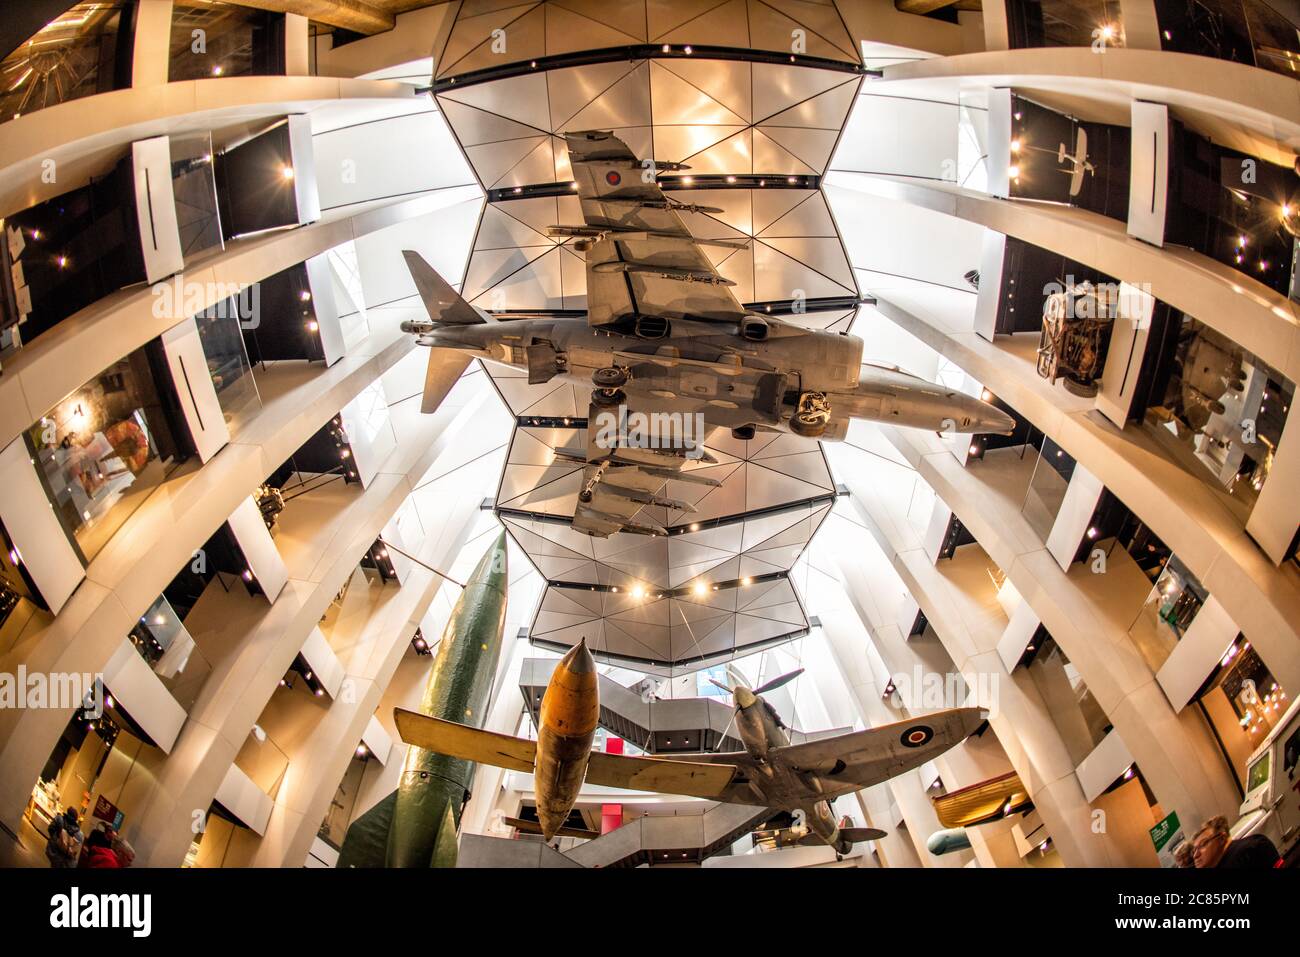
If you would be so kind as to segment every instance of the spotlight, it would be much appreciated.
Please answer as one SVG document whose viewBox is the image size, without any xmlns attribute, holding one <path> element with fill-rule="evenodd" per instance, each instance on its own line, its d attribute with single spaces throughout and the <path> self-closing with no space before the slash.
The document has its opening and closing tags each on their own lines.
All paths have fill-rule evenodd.
<svg viewBox="0 0 1300 957">
<path fill-rule="evenodd" d="M 287 166 L 282 167 L 281 172 L 282 178 L 287 181 L 294 179 L 294 170 L 292 166 Z"/>
<path fill-rule="evenodd" d="M 639 601 L 644 598 L 646 593 L 644 587 L 638 584 L 633 587 L 631 591 L 631 594 L 634 599 Z"/>
<path fill-rule="evenodd" d="M 704 582 L 697 582 L 693 587 L 693 593 L 697 596 L 703 596 L 708 593 L 708 589 Z"/>
<path fill-rule="evenodd" d="M 213 76 L 217 77 L 222 76 L 224 72 L 224 67 L 219 64 L 213 67 L 212 72 Z"/>
</svg>

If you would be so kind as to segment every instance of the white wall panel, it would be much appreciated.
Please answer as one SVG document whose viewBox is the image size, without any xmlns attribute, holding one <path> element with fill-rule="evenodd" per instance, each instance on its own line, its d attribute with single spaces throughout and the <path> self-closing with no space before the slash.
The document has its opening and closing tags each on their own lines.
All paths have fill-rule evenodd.
<svg viewBox="0 0 1300 957">
<path fill-rule="evenodd" d="M 294 170 L 295 194 L 299 224 L 305 224 L 320 220 L 322 210 L 317 177 L 311 119 L 307 114 L 288 116 L 291 161 Z"/>
<path fill-rule="evenodd" d="M 835 156 L 835 168 L 874 173 L 915 176 L 955 181 L 957 177 L 959 107 L 954 103 L 881 95 L 861 95 L 857 99 Z"/>
<path fill-rule="evenodd" d="M 428 98 L 404 104 L 409 113 L 320 133 L 315 136 L 316 163 L 320 178 L 320 202 L 325 209 L 382 198 L 477 182 L 442 115 Z"/>
<path fill-rule="evenodd" d="M 1174 708 L 1180 710 L 1190 702 L 1197 691 L 1216 667 L 1239 634 L 1239 628 L 1212 594 L 1206 601 L 1157 673 L 1156 678 Z"/>
<path fill-rule="evenodd" d="M 346 355 L 345 335 L 335 294 L 335 287 L 329 254 L 312 257 L 305 262 L 313 308 L 327 367 Z"/>
<path fill-rule="evenodd" d="M 186 712 L 162 683 L 149 665 L 140 655 L 130 641 L 124 638 L 103 671 L 104 687 L 158 747 L 165 753 L 170 752 L 187 717 Z"/>
<path fill-rule="evenodd" d="M 1123 428 L 1132 409 L 1148 339 L 1155 300 L 1150 294 L 1128 283 L 1121 283 L 1118 315 L 1113 324 L 1100 387 L 1096 401 L 1097 409 L 1118 427 Z"/>
<path fill-rule="evenodd" d="M 361 741 L 369 750 L 372 756 L 382 765 L 386 765 L 392 753 L 394 744 L 393 740 L 376 717 L 372 714 L 362 734 Z"/>
<path fill-rule="evenodd" d="M 182 410 L 201 461 L 206 462 L 229 442 L 230 435 L 208 368 L 197 326 L 193 318 L 188 318 L 162 335 L 162 343 Z"/>
<path fill-rule="evenodd" d="M 1134 100 L 1131 112 L 1131 172 L 1127 234 L 1159 246 L 1163 246 L 1165 227 L 1168 186 L 1169 142 L 1169 126 L 1168 105 Z"/>
<path fill-rule="evenodd" d="M 1066 490 L 1064 498 L 1048 536 L 1047 548 L 1063 571 L 1068 571 L 1080 544 L 1083 540 L 1104 488 L 1102 482 L 1080 465 L 1076 465 Z M 1045 463 L 1040 463 L 1039 468 L 1051 468 Z"/>
<path fill-rule="evenodd" d="M 245 499 L 227 521 L 242 551 L 250 569 L 269 601 L 273 602 L 287 582 L 288 576 L 287 568 L 268 531 L 257 504 L 251 497 Z"/>
<path fill-rule="evenodd" d="M 396 447 L 396 438 L 391 424 L 387 400 L 381 382 L 375 381 L 341 410 L 341 418 L 357 474 L 363 486 L 367 486 L 374 477 L 379 467 Z"/>
<path fill-rule="evenodd" d="M 1012 672 L 1026 651 L 1041 622 L 1027 601 L 1022 601 L 1010 614 L 1008 624 L 997 645 L 997 653 L 1008 673 Z"/>
<path fill-rule="evenodd" d="M 1280 564 L 1284 559 L 1300 523 L 1300 495 L 1296 494 L 1300 486 L 1300 417 L 1293 408 L 1288 416 L 1268 477 L 1246 524 L 1246 531 L 1275 564 Z"/>
<path fill-rule="evenodd" d="M 238 765 L 231 764 L 213 799 L 219 803 L 239 821 L 259 835 L 264 835 L 275 804 Z"/>
<path fill-rule="evenodd" d="M 0 454 L 0 518 L 22 561 L 51 611 L 57 613 L 86 575 L 82 563 L 57 517 L 42 485 L 24 440 L 20 438 L 10 443 Z"/>
<path fill-rule="evenodd" d="M 132 146 L 136 207 L 141 246 L 148 283 L 155 283 L 181 270 L 184 264 L 176 213 L 172 179 L 169 137 L 161 136 L 136 142 Z"/>
<path fill-rule="evenodd" d="M 1103 793 L 1107 787 L 1123 774 L 1128 767 L 1134 763 L 1133 756 L 1116 730 L 1111 730 L 1094 749 L 1077 767 L 1076 773 L 1086 801 L 1091 802 Z"/>
<path fill-rule="evenodd" d="M 318 627 L 314 627 L 301 648 L 301 653 L 314 677 L 319 681 L 326 693 L 332 698 L 336 697 L 344 679 L 345 669 L 341 662 Z"/>
</svg>

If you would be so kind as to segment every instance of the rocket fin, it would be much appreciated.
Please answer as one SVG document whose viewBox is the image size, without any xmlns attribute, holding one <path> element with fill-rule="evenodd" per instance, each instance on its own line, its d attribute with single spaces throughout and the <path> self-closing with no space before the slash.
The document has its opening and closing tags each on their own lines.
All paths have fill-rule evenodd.
<svg viewBox="0 0 1300 957">
<path fill-rule="evenodd" d="M 336 868 L 382 868 L 386 866 L 387 844 L 396 802 L 396 791 L 389 794 L 369 810 L 355 820 L 347 830 Z"/>
<path fill-rule="evenodd" d="M 439 829 L 430 866 L 436 868 L 455 868 L 458 857 L 457 827 L 451 802 L 447 802 Z"/>
</svg>

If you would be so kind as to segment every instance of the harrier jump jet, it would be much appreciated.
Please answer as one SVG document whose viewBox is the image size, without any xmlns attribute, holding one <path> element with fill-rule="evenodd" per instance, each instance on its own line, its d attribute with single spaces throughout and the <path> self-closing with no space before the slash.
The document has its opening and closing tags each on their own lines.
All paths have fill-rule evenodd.
<svg viewBox="0 0 1300 957">
<path fill-rule="evenodd" d="M 640 160 L 612 133 L 595 131 L 565 134 L 584 224 L 555 225 L 548 231 L 586 256 L 587 318 L 518 317 L 503 322 L 468 303 L 416 253 L 403 253 L 430 319 L 404 322 L 401 327 L 431 349 L 421 411 L 434 412 L 473 356 L 527 370 L 530 384 L 557 379 L 592 387 L 586 447 L 556 449 L 557 458 L 586 465 L 572 527 L 600 538 L 622 531 L 662 535 L 666 531 L 634 520 L 647 504 L 690 513 L 691 505 L 661 495 L 668 480 L 715 486 L 717 481 L 692 472 L 691 466 L 706 455 L 699 429 L 730 428 L 737 439 L 752 439 L 756 431 L 787 431 L 810 438 L 842 441 L 854 417 L 944 432 L 1010 434 L 1015 421 L 995 407 L 967 395 L 896 370 L 862 365 L 863 341 L 855 336 L 816 331 L 745 309 L 701 248 L 707 246 L 743 247 L 743 242 L 694 238 L 681 219 L 682 212 L 711 214 L 722 210 L 670 200 L 655 181 L 654 170 L 681 166 Z M 638 433 L 629 439 L 628 420 L 637 415 L 675 429 L 672 442 Z"/>
</svg>

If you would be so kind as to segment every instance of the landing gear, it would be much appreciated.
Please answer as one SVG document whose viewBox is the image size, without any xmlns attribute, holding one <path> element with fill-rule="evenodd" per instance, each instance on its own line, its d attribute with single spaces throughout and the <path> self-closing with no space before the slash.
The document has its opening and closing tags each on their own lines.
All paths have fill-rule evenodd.
<svg viewBox="0 0 1300 957">
<path fill-rule="evenodd" d="M 614 388 L 610 389 L 594 389 L 591 396 L 591 403 L 598 408 L 615 408 L 626 400 L 626 393 L 621 389 Z"/>
<path fill-rule="evenodd" d="M 751 425 L 746 425 L 732 429 L 732 438 L 741 441 L 749 441 L 754 439 L 756 432 L 755 426 Z"/>
<path fill-rule="evenodd" d="M 616 389 L 625 385 L 629 379 L 629 371 L 625 368 L 613 366 L 596 370 L 592 376 L 593 383 L 598 389 L 607 390 Z"/>
<path fill-rule="evenodd" d="M 824 393 L 816 392 L 801 393 L 796 411 L 792 417 L 790 425 L 791 431 L 797 435 L 814 438 L 820 437 L 825 432 L 830 416 L 830 405 Z"/>
</svg>

